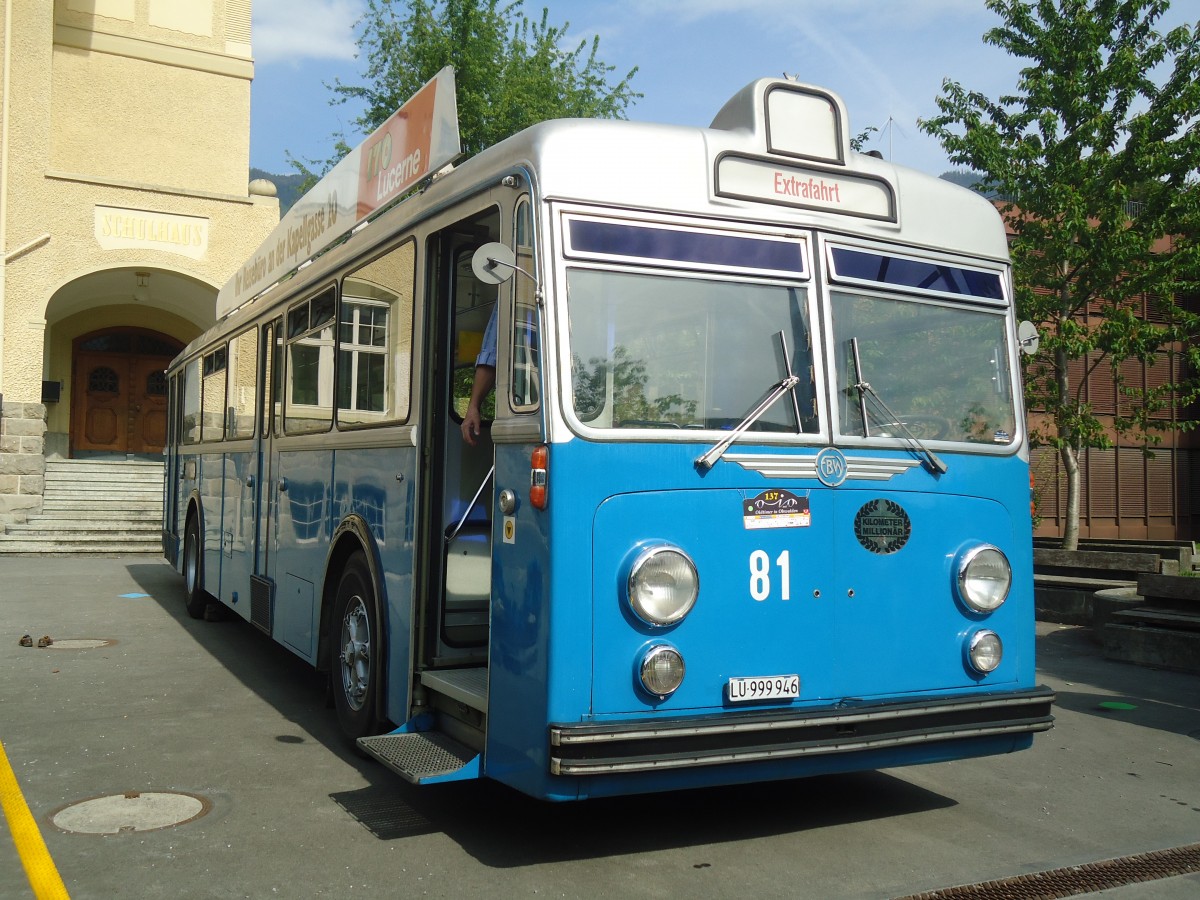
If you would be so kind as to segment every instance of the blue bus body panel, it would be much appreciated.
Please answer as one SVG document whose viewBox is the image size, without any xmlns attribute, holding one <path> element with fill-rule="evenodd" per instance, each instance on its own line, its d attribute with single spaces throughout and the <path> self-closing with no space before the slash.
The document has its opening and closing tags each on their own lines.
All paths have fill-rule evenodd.
<svg viewBox="0 0 1200 900">
<path fill-rule="evenodd" d="M 382 581 L 381 612 L 387 641 L 384 662 L 387 697 L 386 715 L 391 722 L 404 722 L 408 716 L 408 698 L 410 693 L 414 603 L 413 589 L 415 516 L 413 505 L 413 486 L 416 482 L 416 450 L 411 445 L 386 451 L 387 467 L 380 466 L 381 452 L 377 449 L 339 450 L 335 455 L 335 474 L 332 491 L 332 520 L 334 527 L 354 516 L 367 526 L 371 546 L 364 548 L 369 555 L 374 553 Z"/>
<path fill-rule="evenodd" d="M 537 795 L 561 799 L 874 768 L 1006 752 L 1030 745 L 1029 734 L 985 737 L 776 761 L 703 766 L 672 771 L 568 778 L 548 774 L 547 723 L 639 722 L 693 716 L 698 720 L 744 709 L 826 709 L 841 705 L 1027 691 L 1034 688 L 1032 566 L 1026 463 L 1021 458 L 942 453 L 950 471 L 937 477 L 919 465 L 881 481 L 851 480 L 831 489 L 814 478 L 773 478 L 724 459 L 703 475 L 692 465 L 706 445 L 594 444 L 579 440 L 550 447 L 549 511 L 521 516 L 514 542 L 496 544 L 489 722 L 485 774 Z M 651 627 L 632 614 L 625 599 L 628 570 L 641 548 L 670 543 L 691 554 L 699 571 L 700 593 L 692 613 L 673 627 Z M 981 543 L 995 544 L 1009 557 L 1015 578 L 1006 604 L 986 617 L 970 611 L 957 599 L 955 583 L 958 552 Z M 645 646 L 668 642 L 682 652 L 687 668 L 681 688 L 665 700 L 649 696 L 638 685 L 637 667 Z M 747 528 L 746 503 L 771 489 L 783 489 L 808 502 L 807 526 Z M 732 705 L 725 688 L 729 677 L 798 674 L 801 695 L 794 700 Z M 859 511 L 880 499 L 894 505 L 911 525 L 901 546 L 867 549 L 873 535 Z M 986 678 L 973 672 L 964 658 L 968 636 L 980 628 L 995 630 L 1004 642 L 1004 662 Z M 528 459 L 525 447 L 502 464 L 508 449 L 498 452 L 498 488 L 527 481 Z M 912 461 L 904 451 L 866 450 L 857 455 Z M 545 571 L 548 544 L 571 547 Z M 781 448 L 736 444 L 737 453 L 780 453 Z M 966 486 L 986 485 L 994 496 L 965 496 Z M 750 568 L 757 550 L 769 587 Z M 793 451 L 813 456 L 817 447 Z M 782 576 L 790 576 L 785 600 Z"/>
</svg>

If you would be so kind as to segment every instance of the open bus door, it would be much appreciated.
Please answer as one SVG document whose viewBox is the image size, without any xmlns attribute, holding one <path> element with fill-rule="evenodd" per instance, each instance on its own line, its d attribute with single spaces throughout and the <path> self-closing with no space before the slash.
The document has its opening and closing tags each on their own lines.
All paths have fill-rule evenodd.
<svg viewBox="0 0 1200 900">
<path fill-rule="evenodd" d="M 429 237 L 426 320 L 424 377 L 421 440 L 419 543 L 415 583 L 417 636 L 414 666 L 413 719 L 392 734 L 360 739 L 360 746 L 411 782 L 422 783 L 478 777 L 486 730 L 488 695 L 488 634 L 491 605 L 494 448 L 489 431 L 495 401 L 485 403 L 483 425 L 473 447 L 463 440 L 461 427 L 475 373 L 475 362 L 497 302 L 497 286 L 480 281 L 472 272 L 471 259 L 477 247 L 500 238 L 500 212 L 493 206 L 443 228 Z"/>
</svg>

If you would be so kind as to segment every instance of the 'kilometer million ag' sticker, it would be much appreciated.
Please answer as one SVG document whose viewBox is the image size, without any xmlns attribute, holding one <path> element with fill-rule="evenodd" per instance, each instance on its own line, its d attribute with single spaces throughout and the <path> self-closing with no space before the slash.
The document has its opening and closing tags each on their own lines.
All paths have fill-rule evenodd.
<svg viewBox="0 0 1200 900">
<path fill-rule="evenodd" d="M 754 529 L 808 527 L 811 523 L 811 517 L 808 498 L 797 496 L 785 490 L 774 489 L 764 491 L 755 497 L 743 501 L 744 527 L 749 530 Z"/>
<path fill-rule="evenodd" d="M 872 553 L 881 554 L 890 554 L 898 551 L 905 545 L 911 535 L 911 522 L 907 513 L 899 504 L 889 500 L 878 498 L 865 503 L 859 510 L 854 521 L 854 532 L 862 546 Z"/>
</svg>

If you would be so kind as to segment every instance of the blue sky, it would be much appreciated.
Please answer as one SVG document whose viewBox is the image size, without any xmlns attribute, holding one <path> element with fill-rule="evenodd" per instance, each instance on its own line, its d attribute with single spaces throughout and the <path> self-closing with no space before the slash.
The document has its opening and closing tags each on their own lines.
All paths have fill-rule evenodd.
<svg viewBox="0 0 1200 900">
<path fill-rule="evenodd" d="M 637 65 L 632 87 L 644 95 L 628 112 L 629 119 L 705 127 L 728 98 L 755 78 L 785 74 L 838 91 L 847 104 L 853 134 L 872 126 L 881 129 L 868 146 L 899 163 L 937 174 L 951 168 L 938 144 L 918 130 L 917 119 L 934 115 L 942 79 L 949 77 L 993 97 L 1014 88 L 1019 66 L 1011 57 L 981 41 L 984 32 L 1000 22 L 980 0 L 540 0 L 524 0 L 524 13 L 535 19 L 547 7 L 552 25 L 568 23 L 574 41 L 600 35 L 600 58 L 622 73 Z M 287 153 L 302 159 L 325 159 L 331 154 L 335 135 L 344 131 L 351 146 L 362 138 L 352 125 L 358 110 L 346 105 L 330 106 L 332 80 L 360 84 L 362 68 L 355 58 L 354 29 L 365 0 L 253 0 L 253 39 L 256 68 L 252 91 L 250 164 L 276 174 L 288 174 Z M 1186 21 L 1179 9 L 1189 4 L 1178 0 L 1164 23 L 1171 26 Z"/>
</svg>

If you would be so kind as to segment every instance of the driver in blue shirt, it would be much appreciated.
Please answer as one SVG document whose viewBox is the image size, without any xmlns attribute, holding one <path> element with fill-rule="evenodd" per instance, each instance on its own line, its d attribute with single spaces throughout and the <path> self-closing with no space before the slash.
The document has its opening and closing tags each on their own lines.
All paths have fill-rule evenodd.
<svg viewBox="0 0 1200 900">
<path fill-rule="evenodd" d="M 494 305 L 485 330 L 480 350 L 476 358 L 474 378 L 469 403 L 461 425 L 463 439 L 471 446 L 475 446 L 477 437 L 481 434 L 481 406 L 488 393 L 495 386 L 497 357 L 497 305 Z"/>
</svg>

